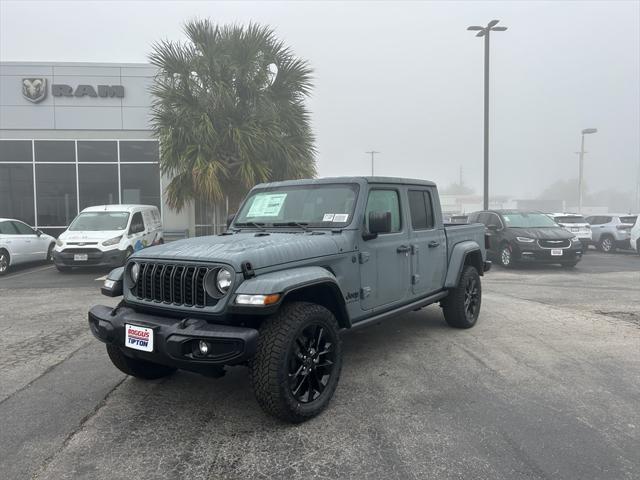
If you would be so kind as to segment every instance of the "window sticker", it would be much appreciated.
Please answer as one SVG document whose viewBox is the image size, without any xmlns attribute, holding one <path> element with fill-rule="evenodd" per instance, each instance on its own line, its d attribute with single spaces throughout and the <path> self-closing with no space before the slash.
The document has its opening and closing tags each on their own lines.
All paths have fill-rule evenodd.
<svg viewBox="0 0 640 480">
<path fill-rule="evenodd" d="M 349 215 L 350 214 L 335 214 L 333 218 L 333 221 L 339 223 L 347 222 Z"/>
<path fill-rule="evenodd" d="M 262 193 L 256 195 L 246 217 L 274 217 L 278 216 L 287 196 L 287 193 L 276 193 L 272 194 L 268 193 Z"/>
<path fill-rule="evenodd" d="M 334 220 L 334 214 L 330 213 L 325 213 L 322 220 L 324 222 L 333 222 Z"/>
</svg>

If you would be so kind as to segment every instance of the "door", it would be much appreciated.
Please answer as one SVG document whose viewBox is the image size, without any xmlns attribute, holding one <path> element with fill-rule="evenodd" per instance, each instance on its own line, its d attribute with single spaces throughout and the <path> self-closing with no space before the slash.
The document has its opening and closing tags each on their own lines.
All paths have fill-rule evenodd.
<svg viewBox="0 0 640 480">
<path fill-rule="evenodd" d="M 369 212 L 389 212 L 391 216 L 391 232 L 378 234 L 376 238 L 371 239 L 361 242 L 360 260 L 361 288 L 360 294 L 361 306 L 364 310 L 368 310 L 380 307 L 391 307 L 407 298 L 409 289 L 409 264 L 410 248 L 407 228 L 402 220 L 399 189 L 378 187 L 369 191 L 365 213 L 365 231 L 368 231 L 368 224 Z"/>
<path fill-rule="evenodd" d="M 27 225 L 19 221 L 11 221 L 14 228 L 17 233 L 15 244 L 19 245 L 21 251 L 24 254 L 23 261 L 34 261 L 43 259 L 43 257 L 39 256 L 39 238 L 34 229 Z"/>
<path fill-rule="evenodd" d="M 129 229 L 128 237 L 131 245 L 134 251 L 139 251 L 145 247 L 144 243 L 145 239 L 144 240 L 145 227 L 143 219 L 141 212 L 135 212 L 132 217 Z"/>
<path fill-rule="evenodd" d="M 415 297 L 420 297 L 439 290 L 443 287 L 446 270 L 447 255 L 446 238 L 443 226 L 435 221 L 434 211 L 431 191 L 427 189 L 409 189 L 408 194 L 408 199 L 411 227 L 411 288 Z"/>
</svg>

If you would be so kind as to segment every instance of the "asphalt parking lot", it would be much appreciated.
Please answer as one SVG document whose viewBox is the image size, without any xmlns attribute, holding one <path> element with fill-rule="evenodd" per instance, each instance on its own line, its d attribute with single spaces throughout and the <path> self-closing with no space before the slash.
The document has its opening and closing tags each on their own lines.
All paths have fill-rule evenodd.
<svg viewBox="0 0 640 480">
<path fill-rule="evenodd" d="M 300 426 L 285 425 L 265 416 L 253 399 L 245 368 L 234 368 L 218 381 L 182 371 L 165 380 L 145 382 L 124 376 L 111 365 L 101 344 L 92 338 L 86 324 L 86 312 L 93 303 L 116 304 L 98 293 L 104 269 L 60 274 L 47 263 L 18 269 L 0 280 L 0 477 L 10 479 L 231 478 L 476 479 L 639 479 L 640 475 L 640 256 L 627 252 L 607 255 L 591 250 L 574 270 L 549 266 L 504 270 L 496 267 L 485 277 L 482 313 L 477 327 L 467 331 L 455 331 L 446 326 L 436 305 L 365 329 L 343 334 L 345 361 L 337 393 L 326 413 Z"/>
</svg>

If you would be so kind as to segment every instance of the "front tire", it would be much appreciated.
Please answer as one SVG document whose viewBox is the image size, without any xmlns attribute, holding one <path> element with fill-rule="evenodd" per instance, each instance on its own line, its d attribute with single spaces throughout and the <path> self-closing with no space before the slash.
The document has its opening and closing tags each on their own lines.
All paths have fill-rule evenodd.
<svg viewBox="0 0 640 480">
<path fill-rule="evenodd" d="M 272 416 L 291 423 L 300 423 L 321 413 L 328 405 L 338 384 L 342 363 L 342 354 L 339 327 L 333 314 L 323 306 L 305 302 L 293 302 L 283 305 L 276 314 L 268 318 L 260 329 L 256 354 L 250 365 L 251 381 L 256 398 L 261 408 Z"/>
<path fill-rule="evenodd" d="M 47 253 L 46 259 L 45 260 L 50 262 L 53 261 L 53 252 L 55 245 L 55 243 L 51 243 L 49 247 Z"/>
<path fill-rule="evenodd" d="M 106 345 L 108 355 L 114 366 L 124 373 L 128 375 L 147 380 L 162 378 L 174 373 L 177 369 L 166 366 L 157 364 L 143 360 L 131 358 L 124 355 L 120 347 L 110 344 Z"/>
<path fill-rule="evenodd" d="M 451 327 L 465 329 L 473 327 L 476 323 L 480 312 L 482 296 L 481 282 L 479 274 L 475 267 L 470 265 L 466 265 L 463 270 L 457 285 L 442 302 L 444 316 L 446 321 Z"/>
<path fill-rule="evenodd" d="M 615 252 L 616 248 L 615 243 L 613 238 L 609 236 L 604 236 L 599 240 L 598 247 L 602 252 L 607 253 L 611 253 Z"/>
<path fill-rule="evenodd" d="M 507 244 L 503 244 L 500 249 L 498 253 L 498 260 L 500 264 L 503 268 L 512 268 L 514 261 L 513 249 L 512 249 L 511 245 Z"/>
</svg>

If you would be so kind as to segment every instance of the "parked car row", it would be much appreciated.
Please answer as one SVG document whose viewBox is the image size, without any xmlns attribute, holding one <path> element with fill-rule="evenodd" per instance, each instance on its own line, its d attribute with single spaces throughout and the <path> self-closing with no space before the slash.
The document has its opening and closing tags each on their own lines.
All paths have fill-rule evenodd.
<svg viewBox="0 0 640 480">
<path fill-rule="evenodd" d="M 52 260 L 59 271 L 66 272 L 74 267 L 95 266 L 106 266 L 117 267 L 123 265 L 132 253 L 148 246 L 164 243 L 160 213 L 156 206 L 134 205 L 106 205 L 86 208 L 76 217 L 67 229 L 57 239 L 18 220 L 0 218 L 0 275 L 6 274 L 11 267 L 29 262 Z"/>
<path fill-rule="evenodd" d="M 591 244 L 603 252 L 610 253 L 618 249 L 632 249 L 640 254 L 640 221 L 638 215 L 620 214 L 612 214 L 586 217 L 571 213 L 558 213 L 546 214 L 541 212 L 513 210 L 487 210 L 468 214 L 468 223 L 483 223 L 486 229 L 487 251 L 490 258 L 505 267 L 510 267 L 517 263 L 533 262 L 559 264 L 569 268 L 577 264 Z"/>
</svg>

